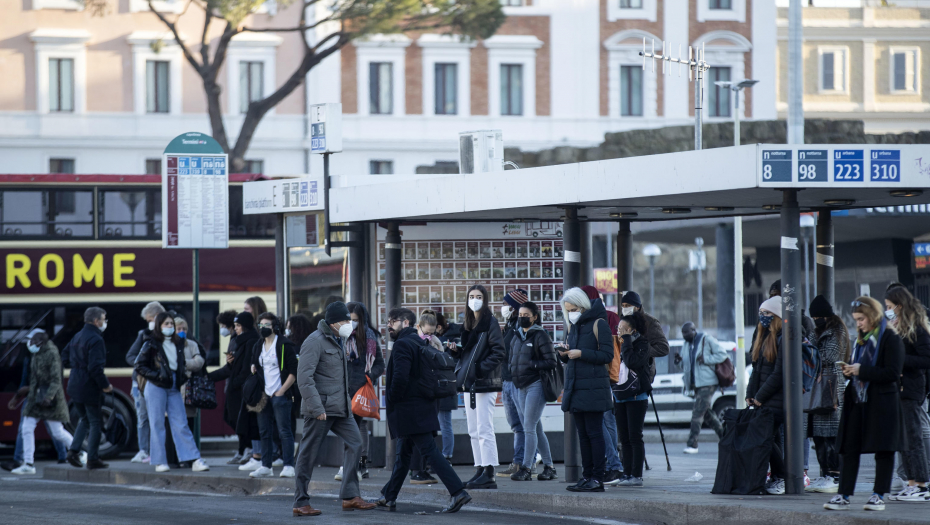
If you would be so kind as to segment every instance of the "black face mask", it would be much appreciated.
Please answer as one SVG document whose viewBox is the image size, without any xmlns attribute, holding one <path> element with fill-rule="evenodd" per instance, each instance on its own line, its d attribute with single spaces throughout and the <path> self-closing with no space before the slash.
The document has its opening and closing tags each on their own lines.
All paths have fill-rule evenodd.
<svg viewBox="0 0 930 525">
<path fill-rule="evenodd" d="M 520 317 L 519 320 L 520 326 L 523 328 L 527 328 L 531 327 L 534 323 L 530 317 Z"/>
<path fill-rule="evenodd" d="M 818 329 L 823 330 L 827 323 L 827 319 L 825 318 L 816 318 L 818 319 L 814 319 L 815 325 Z"/>
<path fill-rule="evenodd" d="M 260 334 L 263 338 L 267 338 L 271 336 L 273 332 L 272 328 L 271 328 L 263 326 L 260 329 Z"/>
</svg>

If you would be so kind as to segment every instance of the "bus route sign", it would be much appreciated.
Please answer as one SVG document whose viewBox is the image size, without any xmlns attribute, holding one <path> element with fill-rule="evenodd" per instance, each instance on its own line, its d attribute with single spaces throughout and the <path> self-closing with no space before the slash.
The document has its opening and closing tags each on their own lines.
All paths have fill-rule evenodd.
<svg viewBox="0 0 930 525">
<path fill-rule="evenodd" d="M 228 182 L 228 156 L 213 138 L 202 133 L 192 132 L 177 136 L 165 149 L 162 164 L 162 234 L 163 248 L 227 248 L 229 223 Z"/>
</svg>

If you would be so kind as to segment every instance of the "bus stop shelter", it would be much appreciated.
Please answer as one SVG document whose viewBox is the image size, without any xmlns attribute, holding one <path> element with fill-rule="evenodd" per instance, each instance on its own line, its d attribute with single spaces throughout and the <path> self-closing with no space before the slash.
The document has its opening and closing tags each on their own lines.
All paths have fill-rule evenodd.
<svg viewBox="0 0 930 525">
<path fill-rule="evenodd" d="M 632 290 L 632 241 L 629 222 L 741 216 L 780 212 L 780 230 L 771 234 L 780 237 L 782 298 L 783 304 L 785 385 L 787 493 L 803 494 L 803 437 L 801 333 L 802 286 L 799 213 L 809 211 L 892 206 L 927 203 L 924 193 L 930 189 L 930 145 L 844 145 L 840 144 L 772 145 L 758 144 L 477 174 L 431 175 L 350 178 L 332 185 L 329 198 L 332 223 L 385 222 L 388 230 L 385 247 L 387 306 L 401 305 L 401 222 L 562 221 L 564 241 L 563 288 L 590 284 L 581 282 L 580 221 L 618 222 L 617 250 L 618 290 Z M 818 292 L 833 302 L 833 239 L 830 213 L 820 213 L 817 236 Z M 572 420 L 566 414 L 565 435 L 565 478 L 571 482 L 581 475 Z"/>
</svg>

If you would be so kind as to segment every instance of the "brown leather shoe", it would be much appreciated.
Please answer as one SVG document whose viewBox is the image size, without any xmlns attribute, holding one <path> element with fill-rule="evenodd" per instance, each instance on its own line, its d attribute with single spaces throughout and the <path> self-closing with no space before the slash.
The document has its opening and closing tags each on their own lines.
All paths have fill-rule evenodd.
<svg viewBox="0 0 930 525">
<path fill-rule="evenodd" d="M 357 497 L 347 500 L 343 500 L 342 505 L 344 511 L 361 510 L 371 510 L 376 507 L 376 503 L 370 503 L 366 501 L 359 497 Z"/>
<path fill-rule="evenodd" d="M 293 508 L 293 516 L 297 517 L 308 516 L 314 516 L 322 514 L 321 510 L 313 509 L 310 505 L 306 505 L 298 508 Z"/>
</svg>

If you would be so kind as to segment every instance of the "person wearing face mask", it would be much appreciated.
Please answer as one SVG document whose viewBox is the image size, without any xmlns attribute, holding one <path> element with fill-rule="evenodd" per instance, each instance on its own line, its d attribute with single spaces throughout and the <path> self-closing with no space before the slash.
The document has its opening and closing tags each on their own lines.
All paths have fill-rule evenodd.
<svg viewBox="0 0 930 525">
<path fill-rule="evenodd" d="M 516 456 L 514 461 L 520 465 L 519 470 L 511 475 L 511 479 L 517 481 L 527 481 L 532 479 L 533 474 L 529 466 L 535 464 L 536 449 L 539 450 L 544 467 L 537 479 L 541 481 L 553 480 L 557 478 L 548 440 L 541 423 L 541 416 L 546 403 L 543 388 L 541 374 L 559 365 L 552 341 L 541 325 L 541 318 L 538 306 L 534 303 L 527 301 L 520 306 L 518 313 L 519 329 L 512 341 L 510 366 L 513 383 L 517 390 L 516 402 L 520 420 L 524 423 L 525 445 L 523 458 Z"/>
<path fill-rule="evenodd" d="M 351 319 L 352 333 L 346 340 L 345 350 L 347 355 L 349 372 L 349 391 L 354 399 L 356 392 L 367 384 L 367 380 L 371 381 L 372 385 L 377 385 L 378 378 L 384 373 L 385 365 L 379 342 L 379 337 L 375 329 L 371 324 L 370 317 L 365 305 L 359 302 L 351 302 L 347 304 Z M 368 421 L 356 414 L 352 415 L 358 427 L 363 442 L 360 452 L 361 458 L 357 469 L 362 478 L 369 478 L 367 466 L 370 439 Z M 341 481 L 342 469 L 336 479 Z"/>
<path fill-rule="evenodd" d="M 225 397 L 223 415 L 224 422 L 235 431 L 242 402 L 242 387 L 250 372 L 249 367 L 245 365 L 250 362 L 248 358 L 244 359 L 242 357 L 251 352 L 239 346 L 235 327 L 236 321 L 236 313 L 233 309 L 219 313 L 216 319 L 217 323 L 220 327 L 220 337 L 230 337 L 227 347 L 224 366 L 207 374 L 211 381 L 217 383 L 225 380 L 224 389 Z M 226 464 L 233 465 L 239 465 L 244 457 L 251 453 L 251 441 L 240 436 L 237 452 Z M 253 340 L 250 344 L 255 344 Z"/>
<path fill-rule="evenodd" d="M 900 394 L 907 447 L 898 453 L 899 464 L 908 485 L 888 498 L 894 501 L 927 501 L 930 493 L 926 485 L 930 479 L 928 471 L 928 456 L 925 446 L 930 424 L 926 406 L 926 373 L 930 366 L 930 328 L 925 310 L 918 300 L 903 285 L 887 290 L 884 298 L 886 319 L 903 341 L 905 352 Z"/>
<path fill-rule="evenodd" d="M 251 376 L 251 366 L 253 349 L 261 338 L 256 329 L 254 317 L 249 313 L 244 311 L 237 314 L 234 320 L 236 355 L 231 365 L 229 381 L 233 382 L 237 393 L 241 400 L 235 426 L 240 445 L 240 449 L 243 453 L 238 470 L 243 471 L 254 471 L 262 466 L 262 449 L 257 414 L 249 409 L 246 400 L 245 386 Z"/>
<path fill-rule="evenodd" d="M 782 333 L 782 298 L 777 296 L 764 301 L 760 306 L 758 327 L 756 331 L 757 335 L 752 345 L 752 355 L 753 371 L 747 387 L 747 405 L 771 409 L 774 421 L 773 436 L 778 436 L 784 422 L 783 403 L 783 355 L 781 351 Z M 782 450 L 778 439 L 775 439 L 770 457 L 771 476 L 765 487 L 768 494 L 785 494 L 785 470 Z"/>
<path fill-rule="evenodd" d="M 431 310 L 424 310 L 418 323 L 413 312 L 405 308 L 393 308 L 388 314 L 388 328 L 394 341 L 386 373 L 386 414 L 391 436 L 396 437 L 395 460 L 390 478 L 381 490 L 382 497 L 375 504 L 390 511 L 396 511 L 396 501 L 410 466 L 411 455 L 415 449 L 431 464 L 451 496 L 450 504 L 440 512 L 453 513 L 472 500 L 461 480 L 436 446 L 434 436 L 439 427 L 436 401 L 424 392 L 420 372 L 423 368 L 423 345 L 430 345 L 438 349 L 440 342 L 434 335 L 437 325 L 436 314 Z"/>
<path fill-rule="evenodd" d="M 352 417 L 351 397 L 355 392 L 349 392 L 349 364 L 345 349 L 347 339 L 353 334 L 350 313 L 345 303 L 337 300 L 326 307 L 324 318 L 320 321 L 315 332 L 306 339 L 301 347 L 297 375 L 297 385 L 302 396 L 301 413 L 304 418 L 303 432 L 297 463 L 295 499 L 292 512 L 294 516 L 313 516 L 321 514 L 320 510 L 311 508 L 308 489 L 319 448 L 327 434 L 331 431 L 345 442 L 343 469 L 345 473 L 353 473 L 359 464 L 362 441 L 358 426 Z M 344 475 L 340 491 L 343 510 L 371 510 L 376 506 L 360 498 L 359 475 Z"/>
<path fill-rule="evenodd" d="M 189 380 L 192 374 L 200 371 L 203 367 L 206 360 L 206 353 L 198 341 L 195 340 L 189 332 L 189 326 L 186 320 L 180 316 L 174 317 L 176 331 L 182 345 L 183 351 L 185 355 L 185 373 Z M 187 405 L 185 401 L 185 409 L 188 421 L 188 425 L 193 431 L 195 428 L 195 421 L 199 409 L 195 407 Z M 182 389 L 182 399 L 186 399 L 187 394 L 186 389 Z M 181 467 L 185 468 L 188 466 L 182 463 Z"/>
<path fill-rule="evenodd" d="M 101 461 L 98 456 L 102 425 L 101 409 L 105 393 L 112 392 L 113 388 L 104 372 L 106 361 L 106 350 L 102 335 L 107 326 L 106 311 L 98 307 L 89 307 L 84 314 L 84 326 L 69 343 L 62 355 L 67 355 L 71 368 L 67 391 L 80 418 L 66 459 L 73 467 L 80 468 L 84 466 L 80 460 L 81 448 L 87 438 L 87 469 L 109 468 L 107 464 Z"/>
<path fill-rule="evenodd" d="M 643 309 L 642 301 L 638 293 L 632 291 L 628 291 L 621 297 L 621 312 L 623 316 L 633 315 L 644 319 L 647 329 L 645 335 L 649 343 L 649 383 L 653 382 L 656 372 L 655 359 L 669 355 L 670 350 L 668 342 L 660 323 L 656 318 L 646 313 Z"/>
<path fill-rule="evenodd" d="M 180 390 L 188 378 L 186 371 L 186 358 L 181 339 L 177 335 L 174 320 L 168 312 L 161 312 L 155 319 L 156 328 L 150 340 L 143 345 L 135 364 L 136 373 L 146 380 L 143 393 L 148 405 L 149 422 L 152 432 L 150 445 L 151 463 L 156 465 L 156 472 L 166 472 L 170 470 L 165 447 L 166 440 L 165 413 L 167 415 L 178 458 L 181 463 L 189 463 L 194 472 L 208 471 L 209 467 L 202 460 L 187 422 L 185 408 Z"/>
<path fill-rule="evenodd" d="M 504 360 L 501 368 L 502 384 L 502 401 L 506 418 L 514 436 L 514 454 L 513 459 L 508 468 L 497 473 L 498 476 L 509 477 L 519 471 L 523 465 L 525 437 L 520 412 L 517 406 L 517 389 L 512 381 L 511 360 L 511 350 L 513 341 L 520 330 L 518 312 L 520 306 L 528 301 L 527 291 L 523 289 L 517 289 L 506 294 L 503 299 L 504 303 L 500 310 L 504 320 L 503 337 L 505 351 Z M 532 463 L 526 466 L 535 472 L 536 464 L 535 457 L 537 452 L 534 450 Z"/>
<path fill-rule="evenodd" d="M 604 492 L 606 456 L 603 429 L 603 413 L 614 408 L 607 365 L 614 359 L 613 338 L 607 321 L 602 318 L 604 306 L 600 301 L 591 302 L 584 291 L 579 288 L 572 288 L 565 291 L 561 301 L 564 317 L 568 322 L 566 342 L 561 344 L 558 349 L 559 359 L 565 364 L 562 411 L 572 414 L 578 434 L 584 473 L 578 482 L 566 488 L 573 492 Z"/>
<path fill-rule="evenodd" d="M 131 394 L 134 400 L 137 418 L 137 437 L 139 452 L 131 459 L 132 463 L 149 463 L 149 452 L 150 430 L 147 410 L 144 397 L 137 381 L 137 373 L 133 369 Z M 143 345 L 151 338 L 155 324 L 155 317 L 160 313 L 164 312 L 165 308 L 156 300 L 145 305 L 141 312 L 141 316 L 146 323 L 145 327 L 138 331 L 137 337 L 126 354 L 126 363 L 133 366 Z"/>
<path fill-rule="evenodd" d="M 24 409 L 20 431 L 22 435 L 23 447 L 23 464 L 10 471 L 17 475 L 26 475 L 37 474 L 34 466 L 35 456 L 35 429 L 39 420 L 44 420 L 53 440 L 70 444 L 74 437 L 64 428 L 63 423 L 71 423 L 62 385 L 62 370 L 58 349 L 49 339 L 45 331 L 37 329 L 31 332 L 26 344 L 30 357 L 29 380 L 29 390 Z"/>
<path fill-rule="evenodd" d="M 273 436 L 276 429 L 280 437 L 283 468 L 279 477 L 290 478 L 295 477 L 294 460 L 294 435 L 291 426 L 291 409 L 294 398 L 292 388 L 296 380 L 298 363 L 295 346 L 281 334 L 281 323 L 275 315 L 269 312 L 259 315 L 258 324 L 260 338 L 253 347 L 252 354 L 251 373 L 260 375 L 263 379 L 264 393 L 267 399 L 258 414 L 258 420 L 262 446 L 262 466 L 252 472 L 249 476 L 256 478 L 273 476 Z"/>
<path fill-rule="evenodd" d="M 823 295 L 818 295 L 810 304 L 809 311 L 815 325 L 812 341 L 818 351 L 824 376 L 834 378 L 836 386 L 837 409 L 827 414 L 807 414 L 807 436 L 813 439 L 817 459 L 820 466 L 820 477 L 812 481 L 805 490 L 809 492 L 836 493 L 838 489 L 840 466 L 836 440 L 843 404 L 846 381 L 840 379 L 842 370 L 838 362 L 848 362 L 850 353 L 849 335 L 845 324 L 841 318 L 835 314 L 833 308 Z"/>
<path fill-rule="evenodd" d="M 465 392 L 465 411 L 476 473 L 465 485 L 470 489 L 497 489 L 494 469 L 499 463 L 493 421 L 496 393 L 502 391 L 501 369 L 505 353 L 502 332 L 488 306 L 489 296 L 487 290 L 481 285 L 473 285 L 468 291 L 463 335 L 460 346 L 447 344 L 456 362 L 456 379 L 460 390 Z"/>
<path fill-rule="evenodd" d="M 615 407 L 614 411 L 617 422 L 618 433 L 623 452 L 624 474 L 618 485 L 622 487 L 643 487 L 643 468 L 645 460 L 645 449 L 643 439 L 643 427 L 652 385 L 645 380 L 648 375 L 648 342 L 642 335 L 646 329 L 643 317 L 623 316 L 618 327 L 618 335 L 621 342 L 621 366 L 616 383 L 612 385 Z"/>
<path fill-rule="evenodd" d="M 685 454 L 698 454 L 698 435 L 704 422 L 708 422 L 719 437 L 723 438 L 724 428 L 711 404 L 714 393 L 718 388 L 718 380 L 715 370 L 716 365 L 725 361 L 728 357 L 727 353 L 711 335 L 698 332 L 693 322 L 687 322 L 680 328 L 685 343 L 680 354 L 676 355 L 675 362 L 681 364 L 683 372 L 682 376 L 685 395 L 694 398 L 689 436 L 684 450 Z"/>
</svg>

